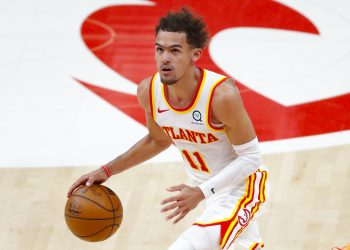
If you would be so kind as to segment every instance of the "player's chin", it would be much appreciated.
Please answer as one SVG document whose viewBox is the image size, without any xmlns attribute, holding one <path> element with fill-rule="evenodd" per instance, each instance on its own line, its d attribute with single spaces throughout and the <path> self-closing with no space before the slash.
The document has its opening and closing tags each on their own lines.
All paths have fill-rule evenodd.
<svg viewBox="0 0 350 250">
<path fill-rule="evenodd" d="M 178 81 L 174 78 L 167 77 L 163 77 L 161 74 L 160 79 L 161 77 L 161 82 L 164 84 L 168 85 L 172 85 L 176 83 Z"/>
</svg>

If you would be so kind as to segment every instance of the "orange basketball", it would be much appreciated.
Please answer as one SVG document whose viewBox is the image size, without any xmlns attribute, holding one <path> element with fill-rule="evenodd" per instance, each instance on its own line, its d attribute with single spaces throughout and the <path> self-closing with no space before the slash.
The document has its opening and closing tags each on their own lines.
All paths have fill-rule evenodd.
<svg viewBox="0 0 350 250">
<path fill-rule="evenodd" d="M 73 234 L 83 240 L 93 242 L 102 241 L 108 238 L 117 231 L 121 224 L 123 216 L 123 209 L 119 198 L 112 190 L 102 185 L 97 185 L 95 184 L 90 187 L 82 186 L 74 191 L 71 197 L 67 200 L 65 208 L 65 220 L 67 225 Z"/>
</svg>

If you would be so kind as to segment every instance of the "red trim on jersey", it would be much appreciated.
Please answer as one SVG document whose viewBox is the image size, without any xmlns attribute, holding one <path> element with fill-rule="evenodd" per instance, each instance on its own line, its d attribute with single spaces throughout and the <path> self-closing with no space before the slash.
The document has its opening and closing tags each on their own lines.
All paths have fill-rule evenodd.
<svg viewBox="0 0 350 250">
<path fill-rule="evenodd" d="M 254 177 L 254 179 L 252 175 L 252 182 L 253 182 L 252 187 L 252 192 L 251 197 L 248 197 L 249 199 L 244 206 L 239 208 L 236 212 L 234 217 L 231 220 L 229 225 L 233 222 L 238 215 L 238 212 L 243 208 L 247 208 L 247 206 L 251 204 L 254 200 L 254 196 L 256 191 L 255 188 L 255 184 L 257 177 L 255 173 Z M 224 243 L 223 239 L 221 243 L 223 247 L 227 244 L 232 234 L 236 228 L 239 223 L 239 219 L 237 218 L 236 222 L 230 231 Z M 246 226 L 246 225 L 242 227 L 241 228 L 241 229 L 236 232 L 234 239 L 230 244 L 230 246 L 238 236 L 243 230 Z M 227 230 L 224 230 L 226 231 L 221 233 L 225 235 Z M 252 218 L 250 218 L 248 223 L 250 223 L 250 222 Z M 242 206 L 242 203 L 239 205 Z M 251 209 L 250 212 L 252 212 Z M 258 191 L 259 193 L 259 190 Z"/>
<path fill-rule="evenodd" d="M 267 176 L 265 174 L 265 170 L 264 172 L 260 172 L 262 173 L 262 177 L 261 181 L 259 185 L 259 193 L 258 200 L 264 202 L 265 200 L 264 191 L 265 193 L 265 184 L 264 186 Z"/>
<path fill-rule="evenodd" d="M 243 231 L 254 217 L 255 213 L 259 210 L 260 206 L 260 204 L 265 202 L 259 199 L 260 196 L 258 196 L 258 200 L 255 204 L 250 210 L 251 214 L 251 217 L 248 223 L 248 224 L 247 224 L 239 229 L 236 233 L 233 239 L 230 243 L 228 247 L 229 247 L 232 245 L 242 232 Z M 266 177 L 265 179 L 265 175 L 262 171 L 261 176 L 261 178 L 259 184 L 259 190 L 258 188 L 259 195 L 262 191 L 262 184 L 265 185 Z M 229 235 L 227 239 L 227 241 L 228 241 L 232 234 L 236 226 L 239 221 L 237 221 L 237 222 L 232 230 Z M 245 206 L 246 207 L 250 204 L 251 204 L 251 202 Z M 255 185 L 255 183 L 256 179 L 254 182 L 254 187 Z M 226 241 L 225 245 L 227 243 Z M 254 197 L 254 192 L 253 195 Z"/>
<path fill-rule="evenodd" d="M 262 171 L 261 174 L 261 178 L 259 184 L 259 188 L 258 193 L 259 191 L 258 202 L 250 209 L 251 213 L 251 217 L 249 222 L 253 219 L 256 213 L 260 208 L 260 204 L 265 202 L 265 198 L 264 200 L 260 200 L 260 194 L 264 192 L 265 192 L 265 188 L 267 176 L 267 172 L 266 171 Z M 230 247 L 233 243 L 239 236 L 248 224 L 239 229 L 235 236 L 228 247 Z M 230 236 L 231 236 L 234 229 L 233 229 L 227 239 L 228 240 Z M 262 243 L 261 247 L 264 247 L 264 244 Z M 254 185 L 255 187 L 255 182 Z M 247 203 L 247 205 L 246 208 L 248 205 Z"/>
<path fill-rule="evenodd" d="M 219 126 L 221 127 L 215 125 L 211 123 L 211 111 L 212 99 L 216 88 L 220 85 L 226 80 L 230 77 L 226 77 L 224 78 L 215 85 L 217 86 L 215 86 L 210 94 L 209 101 L 208 112 L 207 117 L 208 121 L 208 125 L 213 129 L 218 130 L 222 130 L 223 128 L 223 126 Z"/>
<path fill-rule="evenodd" d="M 168 97 L 168 95 L 166 85 L 164 87 L 164 95 L 167 102 L 170 107 L 175 110 L 178 111 L 182 112 L 187 110 L 191 108 L 196 100 L 197 99 L 200 88 L 203 83 L 204 70 L 201 68 L 199 68 L 200 72 L 200 78 L 197 84 L 197 88 L 196 89 L 195 94 L 191 102 L 187 107 L 183 108 L 176 108 L 172 106 Z"/>
<path fill-rule="evenodd" d="M 257 248 L 260 244 L 261 243 L 255 243 L 255 245 L 254 243 L 250 249 L 251 250 L 256 250 Z"/>
<path fill-rule="evenodd" d="M 151 79 L 150 81 L 149 90 L 149 95 L 150 107 L 152 118 L 155 119 L 155 115 L 153 111 L 153 90 L 152 92 L 153 88 L 153 81 L 156 74 L 154 74 Z"/>
<path fill-rule="evenodd" d="M 232 244 L 254 217 L 254 216 L 259 209 L 261 203 L 264 203 L 265 199 L 265 194 L 260 195 L 265 191 L 265 185 L 267 177 L 267 172 L 262 170 L 259 182 L 257 182 L 258 177 L 256 173 L 250 176 L 249 175 L 248 187 L 244 195 L 239 204 L 234 211 L 230 218 L 226 220 L 209 223 L 194 223 L 193 225 L 204 227 L 208 226 L 219 225 L 221 226 L 220 239 L 220 244 L 223 249 L 227 244 Z M 239 219 L 237 217 L 240 210 L 249 206 L 254 202 L 254 198 L 258 191 L 258 201 L 248 210 L 252 213 L 248 224 L 240 228 L 235 234 L 234 238 L 229 242 L 230 237 L 235 230 L 239 223 Z M 232 225 L 231 229 L 228 228 Z M 227 234 L 227 237 L 224 236 Z M 226 238 L 224 241 L 224 237 Z"/>
<path fill-rule="evenodd" d="M 254 182 L 252 186 L 252 184 L 255 180 L 254 181 L 252 180 L 253 176 L 252 174 L 249 178 L 248 185 L 247 183 L 248 187 L 246 194 L 245 193 L 244 198 L 242 198 L 234 213 L 230 218 L 231 219 L 216 222 L 210 223 L 203 223 L 205 224 L 199 223 L 194 223 L 193 225 L 201 226 L 202 227 L 218 225 L 221 225 L 221 231 L 220 244 L 222 243 L 224 236 L 229 227 L 232 222 L 237 216 L 240 209 L 243 208 L 242 206 L 245 201 L 247 205 L 248 204 L 249 204 L 251 199 L 250 194 L 251 196 L 251 188 L 255 189 L 254 188 Z M 249 202 L 246 201 L 249 199 Z M 253 193 L 254 195 L 254 190 Z"/>
</svg>

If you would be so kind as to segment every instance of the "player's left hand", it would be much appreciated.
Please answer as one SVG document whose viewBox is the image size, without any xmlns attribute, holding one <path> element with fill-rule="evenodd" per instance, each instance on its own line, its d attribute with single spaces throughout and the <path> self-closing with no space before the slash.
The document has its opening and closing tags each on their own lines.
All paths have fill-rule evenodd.
<svg viewBox="0 0 350 250">
<path fill-rule="evenodd" d="M 170 204 L 162 208 L 160 212 L 166 212 L 170 210 L 175 210 L 165 218 L 169 220 L 177 216 L 173 223 L 174 224 L 178 222 L 186 216 L 188 212 L 195 208 L 199 203 L 201 201 L 205 198 L 203 193 L 199 187 L 191 187 L 184 184 L 179 185 L 170 187 L 166 191 L 173 192 L 179 191 L 179 193 L 162 201 L 161 204 L 162 205 Z"/>
</svg>

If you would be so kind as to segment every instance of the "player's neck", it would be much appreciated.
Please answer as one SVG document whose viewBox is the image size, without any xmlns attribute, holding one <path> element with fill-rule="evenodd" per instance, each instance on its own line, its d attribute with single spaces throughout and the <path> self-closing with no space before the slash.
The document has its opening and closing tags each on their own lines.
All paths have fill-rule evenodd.
<svg viewBox="0 0 350 250">
<path fill-rule="evenodd" d="M 196 93 L 197 88 L 201 77 L 201 70 L 194 66 L 192 70 L 191 68 L 176 84 L 170 85 L 167 86 L 168 97 L 173 105 L 178 107 L 181 108 L 188 105 L 193 99 Z"/>
</svg>

